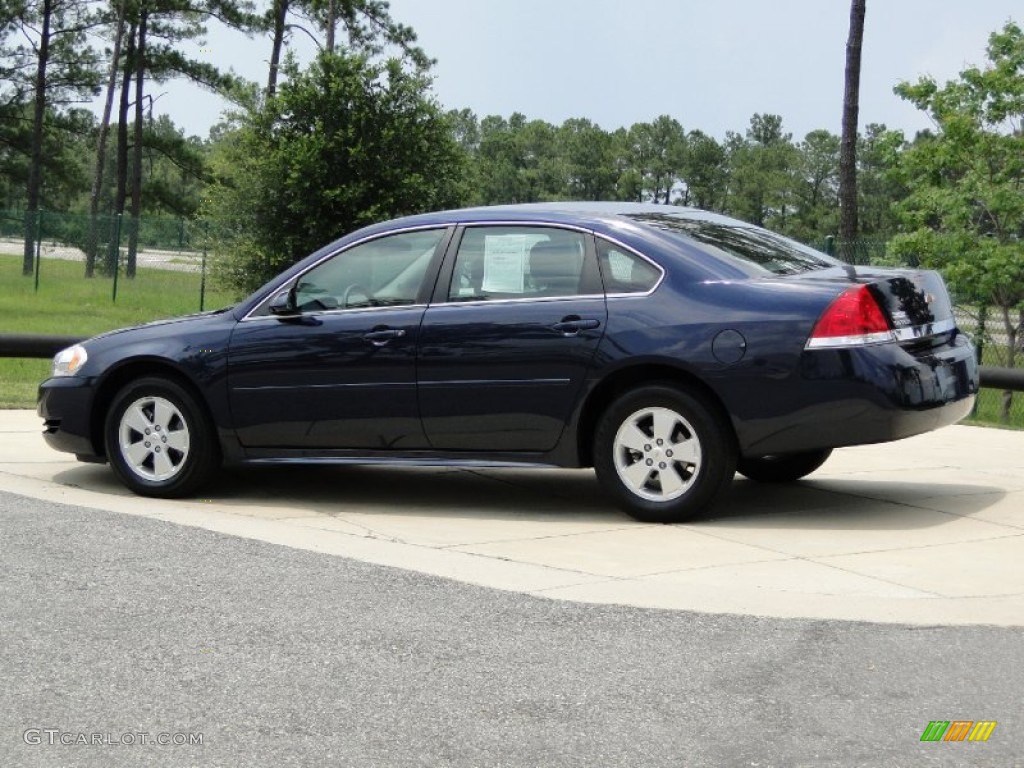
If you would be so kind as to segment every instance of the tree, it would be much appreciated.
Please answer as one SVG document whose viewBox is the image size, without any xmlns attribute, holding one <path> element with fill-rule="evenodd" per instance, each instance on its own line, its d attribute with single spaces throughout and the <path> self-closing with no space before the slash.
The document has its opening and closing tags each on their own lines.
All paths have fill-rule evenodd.
<svg viewBox="0 0 1024 768">
<path fill-rule="evenodd" d="M 519 172 L 525 166 L 519 134 L 527 122 L 525 116 L 520 113 L 514 113 L 509 119 L 494 115 L 484 117 L 479 123 L 479 141 L 476 159 L 476 177 L 479 182 L 478 198 L 481 203 L 486 204 L 527 202 L 527 192 Z"/>
<path fill-rule="evenodd" d="M 672 202 L 672 194 L 680 181 L 686 162 L 686 134 L 679 122 L 667 115 L 661 115 L 650 123 L 635 123 L 625 135 L 626 168 L 620 176 L 620 187 L 624 188 L 628 199 L 666 203 Z"/>
<path fill-rule="evenodd" d="M 719 211 L 723 210 L 728 176 L 726 149 L 712 137 L 698 130 L 692 130 L 687 137 L 687 160 L 683 174 L 686 184 L 683 202 L 706 210 Z"/>
<path fill-rule="evenodd" d="M 465 200 L 469 204 L 481 204 L 480 194 L 481 182 L 479 172 L 479 150 L 481 138 L 480 124 L 475 114 L 472 110 L 465 108 L 460 110 L 450 110 L 447 114 L 447 118 L 451 127 L 453 137 L 462 152 L 462 164 L 464 169 L 463 182 L 466 192 Z"/>
<path fill-rule="evenodd" d="M 32 109 L 24 233 L 23 274 L 30 275 L 33 270 L 37 214 L 42 196 L 47 115 L 53 114 L 50 107 L 86 100 L 97 85 L 98 76 L 94 52 L 85 44 L 87 32 L 98 22 L 87 0 L 38 0 L 5 8 L 5 19 L 0 24 L 0 31 L 7 37 L 12 35 L 20 41 L 15 45 L 5 44 L 0 52 L 13 63 L 4 66 L 5 74 L 13 75 L 15 96 L 19 102 L 30 92 Z"/>
<path fill-rule="evenodd" d="M 97 222 L 100 198 L 102 193 L 106 163 L 110 121 L 114 96 L 116 92 L 117 78 L 122 46 L 125 35 L 125 12 L 127 0 L 115 0 L 115 8 L 113 26 L 113 47 L 110 60 L 102 115 L 97 137 L 93 175 L 89 200 L 89 232 L 85 246 L 85 277 L 93 277 L 98 247 L 98 237 Z"/>
<path fill-rule="evenodd" d="M 614 197 L 616 174 L 614 164 L 614 149 L 612 136 L 591 121 L 583 118 L 574 118 L 565 121 L 558 131 L 558 150 L 563 158 L 566 175 L 566 196 L 573 199 L 586 200 L 606 200 Z"/>
<path fill-rule="evenodd" d="M 366 56 L 324 52 L 303 72 L 293 63 L 286 64 L 287 79 L 272 100 L 240 118 L 238 127 L 222 139 L 213 162 L 219 181 L 211 188 L 203 214 L 209 219 L 228 222 L 234 227 L 223 275 L 234 287 L 248 291 L 315 249 L 353 229 L 390 217 L 459 205 L 466 194 L 461 182 L 463 154 L 453 137 L 451 124 L 428 94 L 429 80 L 422 72 L 406 70 L 397 60 L 374 64 Z"/>
<path fill-rule="evenodd" d="M 341 21 L 345 28 L 350 52 L 363 54 L 371 57 L 381 54 L 388 45 L 396 46 L 417 69 L 426 69 L 431 62 L 424 52 L 415 45 L 416 35 L 412 29 L 394 21 L 390 15 L 388 0 L 273 0 L 264 20 L 264 27 L 271 32 L 272 44 L 266 92 L 268 98 L 275 94 L 283 55 L 289 33 L 296 28 L 309 36 L 321 51 L 334 54 L 337 22 Z M 321 45 L 314 34 L 300 23 L 289 23 L 289 13 L 296 13 L 311 21 L 324 32 L 325 45 Z"/>
<path fill-rule="evenodd" d="M 942 87 L 929 78 L 896 86 L 896 93 L 930 115 L 936 131 L 921 135 L 903 155 L 904 170 L 911 192 L 898 209 L 905 232 L 895 238 L 889 247 L 897 257 L 919 259 L 923 266 L 942 269 L 958 300 L 996 307 L 1000 314 L 1007 340 L 1006 365 L 1015 365 L 1024 324 L 1024 32 L 1012 22 L 990 37 L 987 52 L 989 63 L 984 69 L 970 68 Z M 1011 392 L 1004 393 L 1003 418 L 1009 418 Z"/>
<path fill-rule="evenodd" d="M 815 241 L 835 231 L 836 218 L 835 213 L 838 201 L 837 182 L 840 147 L 840 138 L 825 130 L 810 131 L 797 147 L 799 154 L 795 183 L 795 194 L 797 209 L 788 234 L 807 242 Z"/>
<path fill-rule="evenodd" d="M 744 138 L 734 134 L 727 135 L 726 142 L 730 168 L 728 212 L 746 221 L 786 232 L 788 216 L 796 210 L 794 195 L 795 175 L 799 158 L 790 134 L 784 132 L 780 115 L 754 114 Z"/>
<path fill-rule="evenodd" d="M 851 0 L 850 22 L 846 54 L 846 62 L 839 175 L 840 220 L 839 237 L 842 258 L 852 263 L 858 232 L 857 164 L 856 157 L 859 111 L 859 93 L 862 46 L 866 5 L 866 0 Z"/>
<path fill-rule="evenodd" d="M 554 126 L 542 120 L 529 121 L 522 113 L 514 113 L 508 120 L 498 116 L 487 116 L 479 123 L 479 141 L 472 176 L 479 184 L 477 198 L 485 204 L 536 202 L 564 198 L 567 194 L 568 167 L 561 142 L 562 132 Z"/>
<path fill-rule="evenodd" d="M 865 129 L 858 146 L 858 224 L 861 235 L 885 241 L 895 234 L 897 227 L 896 207 L 909 193 L 902 166 L 902 155 L 907 143 L 902 131 L 887 129 L 885 125 L 869 124 Z"/>
<path fill-rule="evenodd" d="M 183 77 L 198 85 L 226 95 L 237 91 L 236 77 L 223 72 L 207 62 L 185 56 L 180 47 L 182 42 L 202 39 L 206 33 L 205 21 L 215 19 L 249 34 L 260 21 L 250 13 L 251 3 L 247 0 L 136 0 L 130 10 L 130 32 L 125 59 L 119 115 L 118 148 L 118 191 L 115 204 L 115 213 L 124 213 L 129 181 L 131 198 L 126 273 L 131 278 L 135 273 L 140 211 L 142 207 L 142 162 L 144 135 L 145 82 L 161 83 L 176 77 Z M 127 162 L 128 141 L 127 137 L 128 111 L 130 104 L 135 104 L 131 164 Z M 133 77 L 135 94 L 133 102 L 129 94 Z"/>
</svg>

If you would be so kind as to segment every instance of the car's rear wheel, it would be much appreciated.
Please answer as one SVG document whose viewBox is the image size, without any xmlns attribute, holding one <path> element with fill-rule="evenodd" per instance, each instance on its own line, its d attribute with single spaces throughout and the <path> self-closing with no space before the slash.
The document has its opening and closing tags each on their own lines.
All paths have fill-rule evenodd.
<svg viewBox="0 0 1024 768">
<path fill-rule="evenodd" d="M 635 518 L 647 522 L 673 523 L 687 520 L 710 506 L 725 490 L 735 473 L 736 457 L 735 441 L 729 425 L 714 406 L 701 396 L 666 385 L 650 385 L 628 392 L 612 403 L 601 417 L 595 433 L 594 464 L 599 481 L 622 509 Z"/>
<path fill-rule="evenodd" d="M 832 448 L 801 452 L 751 458 L 739 458 L 736 471 L 748 478 L 760 482 L 778 483 L 795 481 L 813 472 L 822 466 L 832 453 Z"/>
<path fill-rule="evenodd" d="M 121 481 L 131 490 L 141 495 L 168 498 L 181 497 L 195 492 L 217 469 L 220 463 L 220 455 L 215 433 L 206 415 L 189 392 L 175 381 L 157 377 L 145 377 L 130 383 L 120 390 L 113 400 L 105 421 L 105 443 L 108 460 Z"/>
</svg>

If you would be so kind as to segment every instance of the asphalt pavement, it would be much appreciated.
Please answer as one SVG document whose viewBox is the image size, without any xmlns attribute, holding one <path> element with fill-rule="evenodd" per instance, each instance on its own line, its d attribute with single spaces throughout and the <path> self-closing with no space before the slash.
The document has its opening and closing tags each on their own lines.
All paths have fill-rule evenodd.
<svg viewBox="0 0 1024 768">
<path fill-rule="evenodd" d="M 0 493 L 0 721 L 0 765 L 5 766 L 635 766 L 1024 766 L 1021 692 L 1024 681 L 1024 630 L 1016 627 L 907 625 L 729 615 L 548 599 L 154 519 Z M 932 720 L 997 720 L 988 742 L 920 742 L 921 734 Z"/>
</svg>

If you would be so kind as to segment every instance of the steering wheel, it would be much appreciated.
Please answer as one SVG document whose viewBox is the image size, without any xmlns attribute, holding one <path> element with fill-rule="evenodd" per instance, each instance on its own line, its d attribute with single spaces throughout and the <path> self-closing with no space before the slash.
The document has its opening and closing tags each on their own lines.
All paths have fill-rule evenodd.
<svg viewBox="0 0 1024 768">
<path fill-rule="evenodd" d="M 364 298 L 366 302 L 355 302 L 362 304 L 362 303 L 369 304 L 371 300 L 370 293 L 358 284 L 352 284 L 344 290 L 340 303 L 342 307 L 348 307 L 352 305 L 349 299 L 353 296 L 360 296 Z"/>
</svg>

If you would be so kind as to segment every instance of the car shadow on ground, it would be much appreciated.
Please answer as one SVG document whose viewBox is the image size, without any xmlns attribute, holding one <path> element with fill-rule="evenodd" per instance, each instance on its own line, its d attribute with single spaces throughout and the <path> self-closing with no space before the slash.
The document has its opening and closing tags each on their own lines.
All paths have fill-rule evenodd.
<svg viewBox="0 0 1024 768">
<path fill-rule="evenodd" d="M 247 509 L 269 508 L 302 511 L 311 515 L 380 514 L 456 520 L 467 518 L 600 523 L 629 525 L 632 521 L 611 503 L 590 470 L 482 469 L 354 465 L 332 466 L 290 466 L 237 468 L 221 473 L 209 489 L 195 498 L 172 503 L 213 503 L 223 510 L 244 514 Z M 690 525 L 740 525 L 751 528 L 790 528 L 797 530 L 856 528 L 903 530 L 936 526 L 983 511 L 1006 496 L 1004 488 L 953 482 L 940 484 L 851 478 L 808 479 L 790 484 L 760 484 L 737 476 L 722 501 Z M 57 473 L 54 482 L 104 494 L 131 497 L 107 466 L 83 465 Z M 957 512 L 935 514 L 931 502 L 956 497 Z"/>
</svg>

